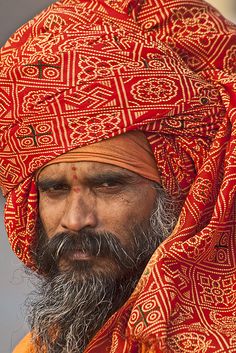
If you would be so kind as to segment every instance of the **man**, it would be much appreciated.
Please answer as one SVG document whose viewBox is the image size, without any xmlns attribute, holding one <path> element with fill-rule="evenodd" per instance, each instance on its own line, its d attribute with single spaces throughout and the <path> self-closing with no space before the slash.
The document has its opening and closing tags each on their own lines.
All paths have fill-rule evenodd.
<svg viewBox="0 0 236 353">
<path fill-rule="evenodd" d="M 137 174 L 137 170 L 140 166 L 140 174 L 149 174 L 150 178 L 158 180 L 155 164 L 144 136 L 139 132 L 129 132 L 123 136 L 115 137 L 109 140 L 75 150 L 57 158 L 39 172 L 37 180 L 39 194 L 40 236 L 41 240 L 35 252 L 36 262 L 46 278 L 42 283 L 31 314 L 32 325 L 43 342 L 48 340 L 47 351 L 56 351 L 56 347 L 62 347 L 67 351 L 83 351 L 87 344 L 109 316 L 119 308 L 131 294 L 149 259 L 161 241 L 172 229 L 174 221 L 173 204 L 157 184 Z M 63 328 L 55 346 L 48 334 L 53 322 Z M 139 161 L 133 150 L 143 160 L 141 167 Z M 121 165 L 123 160 L 123 169 L 115 164 Z M 129 149 L 129 158 L 125 158 Z M 97 162 L 101 157 L 104 162 Z M 132 166 L 132 158 L 136 164 Z"/>
<path fill-rule="evenodd" d="M 236 350 L 235 297 L 235 184 L 236 168 L 235 115 L 235 26 L 227 21 L 205 2 L 198 0 L 192 2 L 151 0 L 143 1 L 63 0 L 54 4 L 15 34 L 1 51 L 1 186 L 6 197 L 5 224 L 13 250 L 26 265 L 37 272 L 40 279 L 36 295 L 29 300 L 31 333 L 24 339 L 15 352 L 213 352 L 232 352 Z"/>
</svg>

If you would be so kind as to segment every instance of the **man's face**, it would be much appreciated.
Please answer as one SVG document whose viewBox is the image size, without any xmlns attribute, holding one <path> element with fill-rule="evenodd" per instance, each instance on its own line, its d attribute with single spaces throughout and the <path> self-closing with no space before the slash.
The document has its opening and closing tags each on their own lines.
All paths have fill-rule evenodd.
<svg viewBox="0 0 236 353">
<path fill-rule="evenodd" d="M 157 194 L 152 182 L 128 170 L 107 164 L 95 162 L 83 162 L 71 163 L 67 162 L 50 165 L 43 169 L 38 178 L 39 202 L 39 214 L 42 225 L 49 240 L 65 234 L 71 237 L 88 232 L 88 239 L 95 234 L 111 233 L 123 247 L 129 249 L 132 231 L 137 225 L 145 227 L 148 223 L 153 210 Z M 58 265 L 60 271 L 73 269 L 76 263 L 78 273 L 80 269 L 92 270 L 96 273 L 117 273 L 118 269 L 116 263 L 111 256 L 106 256 L 106 251 L 102 251 L 99 257 L 92 251 L 86 250 L 86 247 L 81 245 L 78 238 L 78 244 L 73 246 L 61 256 Z"/>
<path fill-rule="evenodd" d="M 157 247 L 170 233 L 176 221 L 176 210 L 171 198 L 160 186 L 125 169 L 102 163 L 86 162 L 60 163 L 45 167 L 38 176 L 39 204 L 38 243 L 32 251 L 37 265 L 44 274 L 39 282 L 38 290 L 29 301 L 29 321 L 34 337 L 34 342 L 37 352 L 42 352 L 46 346 L 46 351 L 52 353 L 70 352 L 75 353 L 82 353 L 89 342 L 110 316 L 124 304 L 133 291 L 147 263 Z M 52 340 L 52 327 L 55 340 Z"/>
</svg>

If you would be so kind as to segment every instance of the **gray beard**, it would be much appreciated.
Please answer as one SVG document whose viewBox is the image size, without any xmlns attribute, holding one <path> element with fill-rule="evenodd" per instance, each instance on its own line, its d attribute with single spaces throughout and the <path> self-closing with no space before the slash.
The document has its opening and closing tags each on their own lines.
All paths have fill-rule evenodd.
<svg viewBox="0 0 236 353">
<path fill-rule="evenodd" d="M 45 240 L 46 236 L 41 226 L 39 232 L 40 241 L 35 251 L 35 260 L 44 276 L 39 276 L 35 292 L 30 295 L 27 301 L 29 323 L 32 331 L 35 348 L 37 353 L 44 351 L 48 353 L 82 353 L 95 334 L 100 329 L 110 316 L 122 306 L 132 293 L 148 261 L 158 246 L 172 231 L 176 223 L 179 205 L 170 198 L 161 187 L 157 185 L 157 197 L 155 209 L 147 225 L 137 225 L 130 233 L 131 241 L 129 247 L 124 248 L 119 242 L 114 235 L 106 233 L 97 236 L 96 244 L 88 245 L 89 233 L 85 241 L 86 245 L 99 256 L 99 251 L 102 252 L 103 242 L 106 242 L 104 246 L 104 252 L 110 252 L 110 256 L 114 257 L 117 271 L 108 270 L 101 273 L 95 271 L 85 263 L 74 266 L 66 271 L 59 271 L 57 261 L 62 255 L 68 236 L 58 240 L 57 246 L 61 252 L 56 251 L 50 258 Z M 78 272 L 83 275 L 78 276 Z"/>
</svg>

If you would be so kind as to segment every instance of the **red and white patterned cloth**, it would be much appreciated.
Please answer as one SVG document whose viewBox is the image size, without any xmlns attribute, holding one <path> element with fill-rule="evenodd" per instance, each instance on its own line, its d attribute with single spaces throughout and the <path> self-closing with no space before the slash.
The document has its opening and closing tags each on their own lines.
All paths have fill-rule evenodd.
<svg viewBox="0 0 236 353">
<path fill-rule="evenodd" d="M 201 0 L 131 0 L 62 0 L 54 4 L 16 32 L 0 52 L 0 182 L 6 198 L 5 221 L 11 245 L 18 257 L 28 266 L 33 266 L 28 247 L 34 242 L 38 200 L 34 172 L 57 156 L 79 146 L 90 144 L 132 130 L 144 130 L 156 159 L 163 186 L 173 195 L 184 197 L 188 194 L 175 231 L 154 253 L 134 293 L 128 301 L 98 333 L 87 349 L 86 353 L 105 352 L 119 353 L 171 352 L 175 353 L 236 352 L 236 243 L 236 202 L 235 197 L 236 181 L 236 26 L 226 20 L 213 8 Z"/>
</svg>

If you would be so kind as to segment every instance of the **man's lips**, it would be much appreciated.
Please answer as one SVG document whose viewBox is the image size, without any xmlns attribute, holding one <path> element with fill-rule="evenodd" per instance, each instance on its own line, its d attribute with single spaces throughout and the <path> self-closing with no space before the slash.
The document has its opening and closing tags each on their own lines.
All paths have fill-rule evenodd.
<svg viewBox="0 0 236 353">
<path fill-rule="evenodd" d="M 94 257 L 91 253 L 84 251 L 78 249 L 77 251 L 76 249 L 68 252 L 62 257 L 66 258 L 71 261 L 80 261 L 91 260 L 92 257 Z"/>
<path fill-rule="evenodd" d="M 81 260 L 90 260 L 92 256 L 92 255 L 86 252 L 80 251 L 81 250 L 76 250 L 74 251 L 69 254 L 69 258 L 72 260 L 76 261 Z"/>
</svg>

